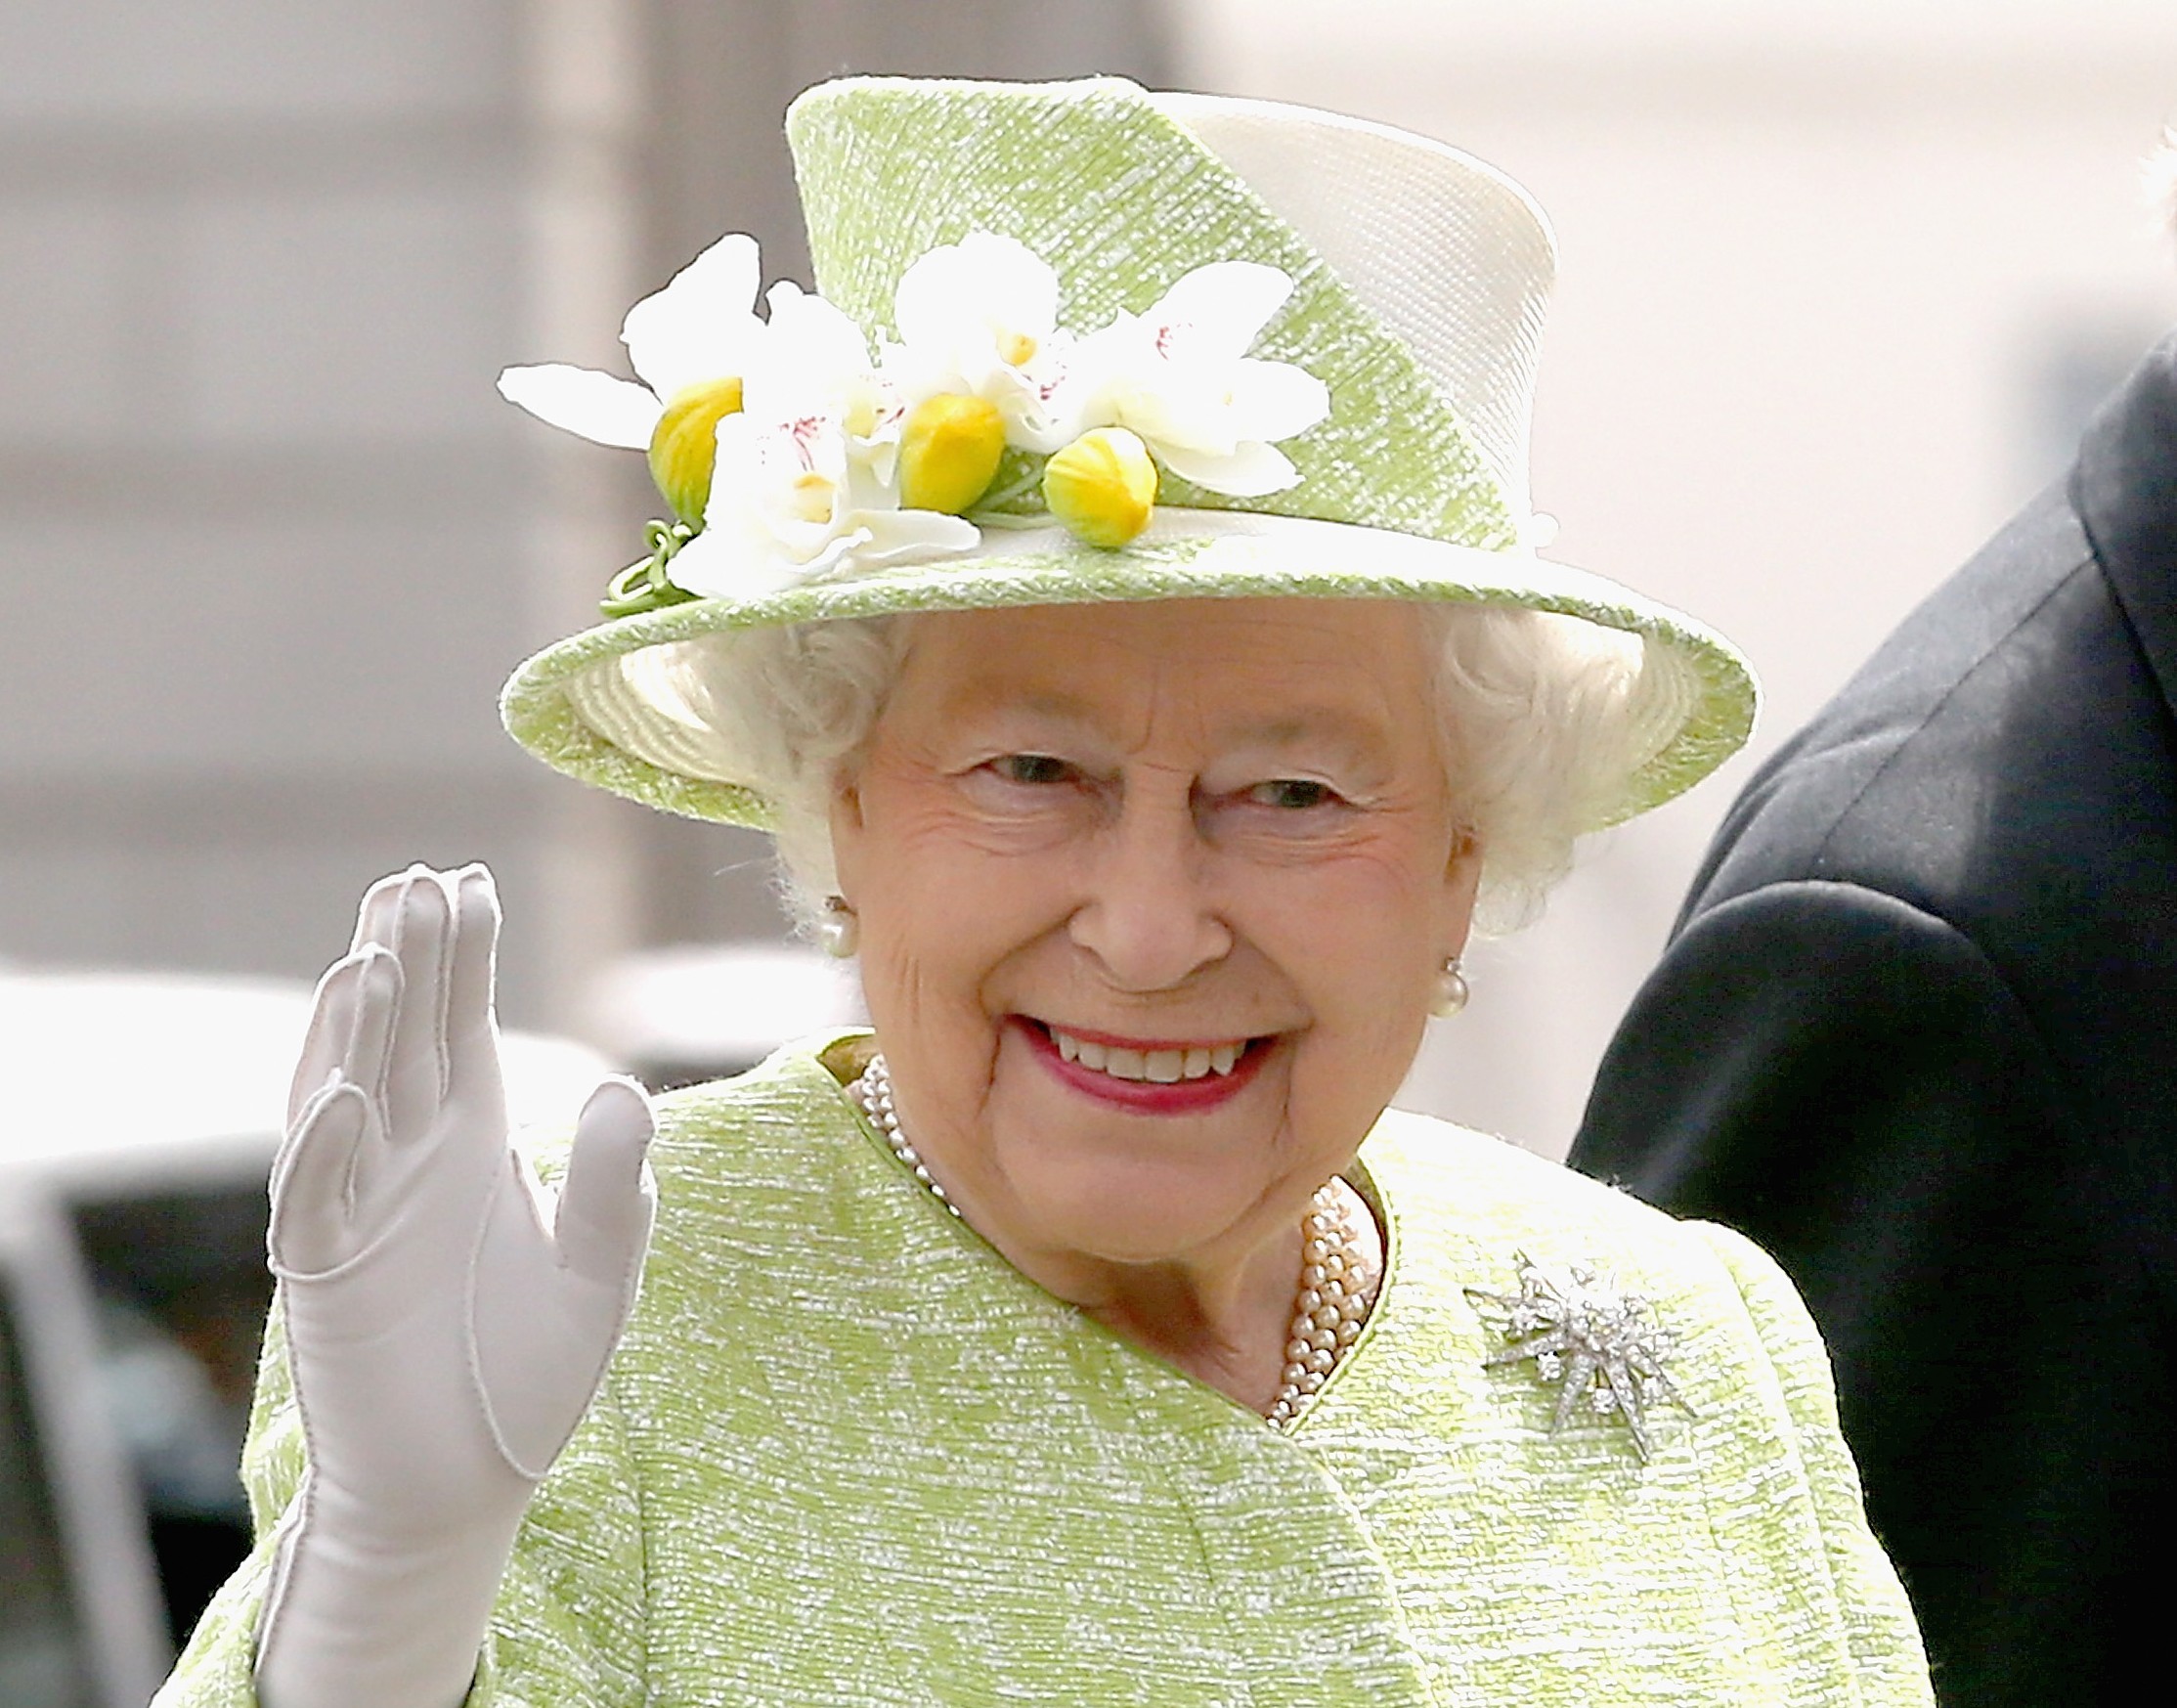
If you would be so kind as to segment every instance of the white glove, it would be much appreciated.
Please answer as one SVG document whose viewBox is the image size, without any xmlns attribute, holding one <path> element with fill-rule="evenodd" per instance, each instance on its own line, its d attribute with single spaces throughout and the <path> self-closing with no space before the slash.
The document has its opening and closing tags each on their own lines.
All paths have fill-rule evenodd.
<svg viewBox="0 0 2177 1708">
<path fill-rule="evenodd" d="M 294 1082 L 287 1136 L 273 1169 L 269 1252 L 285 1311 L 288 1350 L 310 1462 L 258 1628 L 257 1686 L 268 1708 L 450 1708 L 467 1694 L 497 1589 L 530 1495 L 590 1402 L 633 1302 L 651 1218 L 652 1193 L 644 1158 L 653 1120 L 644 1093 L 628 1080 L 605 1080 L 582 1112 L 557 1210 L 510 1145 L 491 998 L 499 908 L 490 873 L 477 865 L 443 875 L 418 867 L 379 882 L 364 898 L 353 951 L 326 974 Z"/>
</svg>

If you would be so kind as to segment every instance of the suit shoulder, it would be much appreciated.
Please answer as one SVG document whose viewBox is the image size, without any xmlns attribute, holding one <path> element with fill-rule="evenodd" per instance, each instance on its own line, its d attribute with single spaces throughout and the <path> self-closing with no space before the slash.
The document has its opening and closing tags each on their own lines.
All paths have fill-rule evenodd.
<svg viewBox="0 0 2177 1708">
<path fill-rule="evenodd" d="M 2032 883 L 2038 871 L 2058 877 L 2104 857 L 2120 872 L 2150 862 L 2177 817 L 2159 694 L 2099 570 L 2089 564 L 2059 580 L 2010 630 L 1965 659 L 1927 647 L 1928 623 L 1916 618 L 1877 659 L 1891 661 L 1888 676 L 1862 677 L 1761 772 L 1729 813 L 1696 894 L 1701 907 L 1774 882 L 1805 878 L 1856 882 L 1907 898 L 1947 918 L 1970 918 L 1981 903 Z"/>
</svg>

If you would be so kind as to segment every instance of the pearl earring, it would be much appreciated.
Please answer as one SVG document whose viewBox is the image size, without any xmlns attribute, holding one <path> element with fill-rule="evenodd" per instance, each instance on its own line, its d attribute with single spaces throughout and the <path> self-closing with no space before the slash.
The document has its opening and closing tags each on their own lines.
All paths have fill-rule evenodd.
<svg viewBox="0 0 2177 1708">
<path fill-rule="evenodd" d="M 1461 970 L 1459 958 L 1455 956 L 1446 960 L 1436 977 L 1429 1009 L 1433 1017 L 1447 1019 L 1457 1015 L 1467 1003 L 1470 993 L 1469 985 Z"/>
<path fill-rule="evenodd" d="M 852 958 L 858 950 L 858 919 L 844 898 L 834 895 L 826 898 L 824 917 L 816 923 L 815 933 L 818 943 L 826 954 L 839 959 Z"/>
</svg>

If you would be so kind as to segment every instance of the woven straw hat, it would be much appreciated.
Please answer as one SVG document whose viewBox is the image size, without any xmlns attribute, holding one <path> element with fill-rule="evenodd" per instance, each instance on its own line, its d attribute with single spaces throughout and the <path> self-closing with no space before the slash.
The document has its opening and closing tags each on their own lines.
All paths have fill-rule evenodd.
<svg viewBox="0 0 2177 1708">
<path fill-rule="evenodd" d="M 1328 413 L 1279 443 L 1290 481 L 1275 491 L 1234 494 L 1181 478 L 1170 452 L 1146 527 L 1119 547 L 1089 544 L 1046 508 L 1035 479 L 1048 453 L 1010 440 L 989 495 L 918 556 L 827 556 L 802 576 L 754 566 L 743 590 L 713 504 L 711 571 L 698 598 L 668 585 L 672 561 L 651 576 L 672 602 L 603 623 L 535 655 L 508 681 L 501 711 L 514 737 L 559 770 L 652 806 L 695 817 L 768 827 L 770 805 L 681 687 L 688 645 L 735 631 L 911 611 L 1200 597 L 1358 597 L 1514 606 L 1571 615 L 1676 649 L 1700 686 L 1682 724 L 1640 770 L 1618 818 L 1659 804 L 1699 780 L 1745 741 L 1757 692 L 1742 656 L 1701 624 L 1596 574 L 1540 559 L 1532 552 L 1526 460 L 1534 365 L 1554 249 L 1542 213 L 1516 184 L 1468 154 L 1387 127 L 1291 106 L 1148 91 L 1118 78 L 1036 85 L 852 78 L 812 88 L 794 104 L 787 120 L 820 296 L 881 345 L 895 334 L 895 295 L 917 260 L 964 241 L 1016 240 L 1056 274 L 1059 338 L 1141 318 L 1194 269 L 1239 260 L 1280 270 L 1291 283 L 1241 365 L 1286 364 L 1321 382 Z"/>
</svg>

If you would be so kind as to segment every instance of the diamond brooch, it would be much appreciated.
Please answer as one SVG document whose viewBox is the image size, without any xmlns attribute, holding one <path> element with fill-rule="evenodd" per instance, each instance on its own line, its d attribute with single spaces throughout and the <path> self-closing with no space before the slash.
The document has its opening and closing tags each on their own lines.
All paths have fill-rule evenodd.
<svg viewBox="0 0 2177 1708">
<path fill-rule="evenodd" d="M 1676 1336 L 1654 1319 L 1649 1302 L 1640 1295 L 1621 1292 L 1604 1284 L 1591 1268 L 1576 1265 L 1557 1272 L 1519 1252 L 1515 1256 L 1518 1292 L 1506 1295 L 1470 1288 L 1463 1290 L 1483 1321 L 1500 1332 L 1508 1344 L 1483 1361 L 1486 1369 L 1531 1360 L 1540 1379 L 1560 1388 L 1549 1431 L 1556 1434 L 1583 1407 L 1603 1421 L 1615 1416 L 1625 1423 L 1642 1463 L 1651 1458 L 1650 1411 L 1665 1402 L 1694 1415 L 1662 1367 L 1675 1349 Z"/>
</svg>

